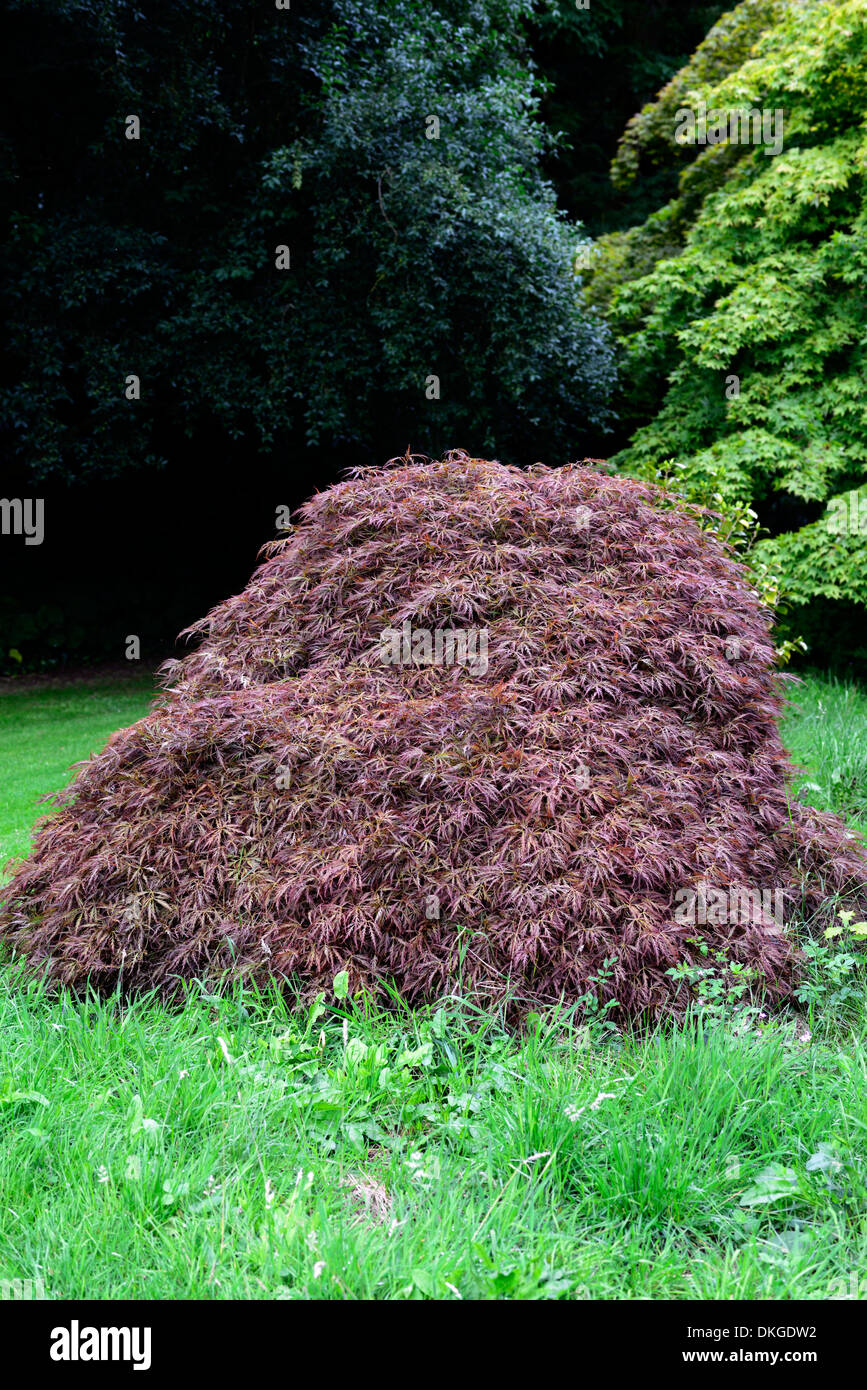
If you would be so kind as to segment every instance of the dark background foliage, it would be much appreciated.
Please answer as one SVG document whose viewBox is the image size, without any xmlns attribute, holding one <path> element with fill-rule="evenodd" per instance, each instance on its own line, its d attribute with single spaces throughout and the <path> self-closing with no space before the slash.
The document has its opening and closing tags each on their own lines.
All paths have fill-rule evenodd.
<svg viewBox="0 0 867 1390">
<path fill-rule="evenodd" d="M 279 11 L 271 4 L 232 0 L 218 8 L 185 1 L 129 6 L 114 0 L 10 5 L 2 61 L 3 304 L 5 323 L 0 421 L 5 459 L 2 495 L 44 497 L 47 538 L 41 547 L 1 538 L 0 669 L 36 666 L 123 655 L 124 637 L 137 633 L 146 651 L 165 651 L 177 630 L 245 580 L 279 506 L 294 506 L 352 464 L 379 462 L 410 447 L 435 454 L 455 444 L 524 464 L 608 453 L 622 441 L 606 409 L 613 379 L 609 334 L 582 299 L 569 256 L 585 234 L 632 223 L 663 196 L 651 177 L 624 194 L 613 189 L 606 171 L 625 121 L 684 60 L 720 7 L 602 0 L 586 11 L 514 0 L 338 0 Z M 142 400 L 126 401 L 123 387 L 131 372 L 142 378 Z M 441 399 L 428 402 L 423 385 L 432 372 L 441 378 Z M 289 245 L 292 270 L 275 270 L 274 250 Z M 141 140 L 124 138 L 125 117 L 141 117 Z M 441 118 L 440 140 L 423 138 L 428 114 Z"/>
<path fill-rule="evenodd" d="M 542 115 L 550 130 L 563 133 L 558 149 L 544 160 L 544 169 L 557 188 L 559 202 L 595 236 L 639 223 L 677 192 L 677 175 L 670 167 L 649 168 L 629 187 L 615 187 L 610 175 L 611 162 L 627 120 L 679 70 L 725 8 L 719 4 L 686 4 L 679 0 L 593 0 L 586 11 L 565 3 L 538 5 L 529 28 L 531 48 L 540 73 L 549 86 L 541 104 Z"/>
</svg>

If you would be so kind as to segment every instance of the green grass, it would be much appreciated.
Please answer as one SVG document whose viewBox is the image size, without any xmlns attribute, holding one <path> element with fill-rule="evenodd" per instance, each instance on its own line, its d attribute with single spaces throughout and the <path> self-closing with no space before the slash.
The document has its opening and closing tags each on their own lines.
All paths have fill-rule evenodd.
<svg viewBox="0 0 867 1390">
<path fill-rule="evenodd" d="M 301 1011 L 283 999 L 240 992 L 218 1000 L 192 985 L 184 1008 L 170 1010 L 158 1002 L 54 998 L 6 964 L 0 1003 L 0 1278 L 40 1279 L 53 1297 L 236 1298 L 780 1299 L 867 1296 L 867 1027 L 864 1012 L 815 1018 L 812 1037 L 795 1014 L 745 1032 L 735 1019 L 710 1028 L 697 1022 L 639 1037 L 607 1034 L 601 1024 L 542 1019 L 520 1039 L 460 1000 L 424 1012 L 371 1012 L 333 996 Z M 2 833 L 23 850 L 34 815 L 33 795 L 63 783 L 63 766 L 97 748 L 109 731 L 147 710 L 149 691 L 139 684 L 7 695 L 0 703 L 0 730 L 12 756 L 2 809 Z M 840 795 L 833 765 L 855 769 L 867 735 L 867 701 L 861 693 L 812 676 L 786 717 L 785 736 L 823 796 Z M 851 815 L 867 822 L 867 794 L 856 776 Z"/>
<path fill-rule="evenodd" d="M 34 820 L 46 809 L 35 805 L 38 796 L 60 789 L 70 778 L 70 766 L 102 748 L 111 733 L 145 715 L 156 690 L 151 676 L 140 676 L 122 681 L 77 684 L 61 688 L 30 687 L 0 694 L 0 765 L 4 771 L 0 785 L 0 868 L 10 856 L 25 854 L 29 848 Z"/>
<path fill-rule="evenodd" d="M 577 1029 L 543 1027 L 520 1042 L 454 1008 L 402 1020 L 357 1012 L 291 1015 L 277 999 L 192 1000 L 181 1012 L 168 1013 L 152 1000 L 133 1005 L 57 1002 L 8 978 L 0 1012 L 8 1090 L 1 1098 L 0 1181 L 7 1211 L 0 1234 L 0 1269 L 9 1277 L 42 1278 L 49 1293 L 65 1297 L 515 1298 L 826 1298 L 862 1277 L 867 1259 L 867 1203 L 861 1161 L 867 1124 L 867 1055 L 863 1041 L 806 1045 L 780 1029 L 757 1041 L 693 1029 L 605 1047 Z M 758 1176 L 774 1162 L 792 1173 L 770 1205 L 743 1205 L 768 1194 Z M 806 1165 L 822 1146 L 833 1149 L 842 1165 L 831 1177 Z"/>
<path fill-rule="evenodd" d="M 794 781 L 800 800 L 843 817 L 862 832 L 867 833 L 867 692 L 857 685 L 833 678 L 810 675 L 801 684 L 789 688 L 790 707 L 781 723 L 784 741 L 794 763 L 805 769 L 805 774 Z"/>
</svg>

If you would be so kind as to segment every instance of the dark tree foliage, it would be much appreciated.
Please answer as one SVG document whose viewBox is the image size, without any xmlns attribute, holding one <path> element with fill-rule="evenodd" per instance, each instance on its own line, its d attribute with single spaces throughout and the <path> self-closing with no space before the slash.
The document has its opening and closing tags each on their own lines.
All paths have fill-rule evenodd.
<svg viewBox="0 0 867 1390">
<path fill-rule="evenodd" d="M 594 236 L 640 222 L 677 191 L 676 175 L 668 166 L 643 170 L 642 179 L 628 187 L 613 185 L 610 175 L 611 159 L 627 120 L 643 107 L 683 65 L 726 7 L 719 3 L 697 3 L 693 0 L 592 0 L 586 9 L 579 9 L 573 0 L 536 5 L 529 29 L 534 59 L 547 88 L 541 108 L 546 125 L 559 136 L 557 147 L 546 156 L 545 168 L 556 185 L 561 206 L 584 221 Z"/>
<path fill-rule="evenodd" d="M 485 1001 L 511 991 L 522 1007 L 598 992 L 626 1017 L 682 1009 L 684 1000 L 668 970 L 719 953 L 749 969 L 772 998 L 787 994 L 798 965 L 792 918 L 866 878 L 856 838 L 837 818 L 788 801 L 786 759 L 775 719 L 780 707 L 767 617 L 738 563 L 686 513 L 668 508 L 661 489 L 578 466 L 525 472 L 455 453 L 439 464 L 402 460 L 326 489 L 303 507 L 295 532 L 273 544 L 247 587 L 195 626 L 202 645 L 168 670 L 165 702 L 82 767 L 7 890 L 0 939 L 67 984 L 171 988 L 178 978 L 291 978 L 313 993 L 341 970 L 376 994 L 393 980 L 409 1000 L 432 999 L 461 981 Z M 382 664 L 382 632 L 476 628 L 487 632 L 487 665 L 431 664 L 414 634 L 408 664 Z M 678 894 L 704 885 L 718 894 L 780 892 L 786 921 L 753 904 L 745 915 L 691 924 L 677 915 Z"/>
<path fill-rule="evenodd" d="M 117 0 L 37 0 L 12 4 L 5 56 L 3 178 L 8 217 L 2 267 L 7 328 L 0 426 L 34 478 L 100 476 L 162 462 L 205 428 L 263 451 L 289 439 L 370 449 L 441 448 L 454 439 L 502 454 L 561 461 L 578 453 L 589 429 L 604 426 L 612 369 L 606 331 L 583 305 L 573 260 L 582 233 L 562 216 L 540 166 L 548 144 L 523 36 L 529 0 L 323 0 L 290 8 L 233 0 L 214 6 L 187 0 L 129 5 Z M 141 378 L 141 400 L 124 397 L 130 375 Z M 129 115 L 140 117 L 141 139 L 125 138 Z M 280 245 L 289 247 L 290 269 L 275 268 Z"/>
</svg>

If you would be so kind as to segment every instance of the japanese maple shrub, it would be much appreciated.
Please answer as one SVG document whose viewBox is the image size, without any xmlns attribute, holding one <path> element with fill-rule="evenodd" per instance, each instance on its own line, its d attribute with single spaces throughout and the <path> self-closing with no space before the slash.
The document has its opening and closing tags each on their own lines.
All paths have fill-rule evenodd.
<svg viewBox="0 0 867 1390">
<path fill-rule="evenodd" d="M 409 458 L 359 473 L 308 501 L 289 534 L 270 544 L 249 585 L 189 630 L 200 644 L 165 670 L 167 690 L 150 715 L 117 735 L 77 773 L 6 890 L 0 937 L 60 982 L 171 989 L 179 978 L 284 978 L 312 993 L 346 969 L 353 989 L 394 983 L 409 1001 L 430 1000 L 460 984 L 483 1000 L 543 1004 L 596 992 L 617 1002 L 620 1018 L 681 1009 L 685 995 L 669 971 L 719 956 L 748 968 L 770 999 L 789 993 L 798 958 L 791 919 L 832 893 L 857 893 L 866 869 L 856 839 L 839 820 L 791 801 L 777 719 L 780 703 L 768 617 L 735 558 L 686 511 L 671 507 L 656 486 L 576 466 L 522 470 L 454 452 L 438 463 Z"/>
</svg>

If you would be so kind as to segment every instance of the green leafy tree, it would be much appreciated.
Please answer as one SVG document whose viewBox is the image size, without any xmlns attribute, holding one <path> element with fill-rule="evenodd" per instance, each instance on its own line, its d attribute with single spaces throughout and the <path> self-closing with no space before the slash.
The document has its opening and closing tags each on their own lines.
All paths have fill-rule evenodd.
<svg viewBox="0 0 867 1390">
<path fill-rule="evenodd" d="M 608 313 L 620 337 L 624 361 L 623 406 L 635 433 L 616 461 L 630 472 L 653 474 L 666 459 L 677 461 L 681 490 L 697 501 L 752 505 L 772 535 L 753 548 L 756 562 L 775 571 L 788 599 L 798 610 L 828 599 L 861 615 L 867 600 L 867 141 L 867 5 L 864 0 L 748 0 L 719 21 L 689 63 L 627 129 L 614 165 L 615 178 L 629 181 L 659 163 L 679 169 L 679 195 L 638 227 L 603 239 L 592 276 L 589 298 Z M 703 103 L 708 111 L 783 110 L 783 149 L 772 156 L 766 146 L 724 141 L 704 146 L 677 142 L 678 113 Z"/>
<path fill-rule="evenodd" d="M 590 431 L 604 428 L 613 373 L 609 333 L 583 301 L 574 254 L 587 235 L 560 212 L 541 165 L 550 141 L 538 116 L 539 97 L 522 36 L 530 0 L 332 0 L 309 12 L 232 0 L 213 8 L 186 0 L 128 6 L 115 0 L 13 3 L 6 57 L 5 104 L 15 118 L 1 146 L 8 219 L 3 262 L 7 332 L 0 426 L 33 476 L 101 476 L 167 460 L 183 438 L 243 438 L 254 449 L 269 450 L 287 440 L 380 453 L 410 446 L 436 452 L 450 445 L 559 462 L 579 452 Z M 128 138 L 130 115 L 140 120 L 140 139 Z"/>
</svg>

